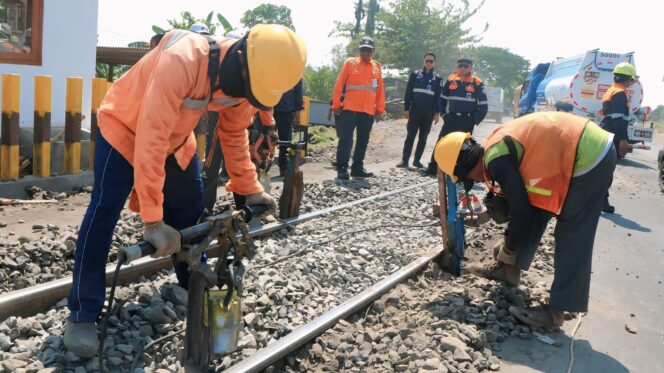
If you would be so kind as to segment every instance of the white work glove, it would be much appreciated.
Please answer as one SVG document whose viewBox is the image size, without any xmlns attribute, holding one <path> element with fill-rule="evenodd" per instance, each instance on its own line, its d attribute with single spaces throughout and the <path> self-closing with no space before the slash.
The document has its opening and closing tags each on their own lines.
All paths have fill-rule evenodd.
<svg viewBox="0 0 664 373">
<path fill-rule="evenodd" d="M 264 192 L 252 194 L 246 196 L 246 205 L 265 205 L 268 207 L 270 214 L 276 214 L 277 206 L 275 199 L 269 194 Z"/>
<path fill-rule="evenodd" d="M 494 245 L 493 250 L 493 255 L 495 260 L 511 265 L 515 265 L 517 257 L 515 252 L 509 253 L 505 249 L 509 250 L 507 247 L 504 239 L 501 239 Z"/>
<path fill-rule="evenodd" d="M 153 223 L 144 223 L 144 232 L 143 239 L 153 245 L 156 249 L 155 253 L 150 256 L 153 258 L 158 258 L 172 255 L 180 251 L 181 247 L 181 236 L 179 232 L 162 221 L 160 221 Z"/>
</svg>

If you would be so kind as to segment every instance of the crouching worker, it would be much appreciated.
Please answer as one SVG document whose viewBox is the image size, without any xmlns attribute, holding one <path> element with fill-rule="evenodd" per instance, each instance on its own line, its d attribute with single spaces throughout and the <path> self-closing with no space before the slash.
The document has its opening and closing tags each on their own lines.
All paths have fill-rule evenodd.
<svg viewBox="0 0 664 373">
<path fill-rule="evenodd" d="M 303 41 L 289 29 L 275 25 L 257 25 L 241 40 L 212 37 L 181 30 L 168 31 L 159 44 L 113 85 L 104 100 L 98 114 L 100 132 L 96 142 L 95 155 L 94 185 L 90 203 L 81 225 L 76 249 L 72 288 L 68 301 L 70 312 L 64 335 L 64 345 L 80 357 L 93 357 L 99 344 L 95 322 L 101 313 L 105 292 L 105 267 L 114 229 L 127 198 L 131 194 L 129 208 L 139 213 L 144 223 L 144 239 L 156 247 L 155 257 L 170 256 L 180 250 L 180 229 L 196 224 L 203 211 L 203 195 L 195 139 L 192 132 L 206 110 L 219 112 L 219 138 L 225 153 L 230 180 L 226 186 L 226 190 L 245 196 L 247 204 L 264 204 L 275 210 L 277 205 L 271 196 L 263 192 L 250 159 L 246 127 L 256 109 L 267 110 L 278 102 L 283 92 L 289 90 L 301 79 L 306 60 L 306 51 Z M 185 264 L 178 264 L 175 269 L 180 284 L 186 288 L 188 276 Z"/>
<path fill-rule="evenodd" d="M 440 168 L 445 173 L 465 183 L 466 188 L 472 187 L 472 183 L 483 181 L 490 185 L 498 183 L 509 208 L 509 223 L 505 239 L 495 254 L 496 262 L 490 266 L 470 265 L 470 271 L 480 276 L 518 286 L 521 271 L 528 269 L 549 220 L 556 215 L 554 278 L 550 291 L 550 303 L 539 307 L 510 307 L 510 312 L 526 324 L 537 327 L 554 328 L 562 325 L 564 312 L 586 312 L 588 305 L 593 245 L 599 218 L 606 194 L 611 182 L 616 160 L 616 152 L 613 146 L 613 135 L 605 131 L 592 121 L 566 113 L 531 113 L 494 130 L 481 147 L 468 133 L 456 132 L 448 134 L 437 143 L 434 154 Z"/>
</svg>

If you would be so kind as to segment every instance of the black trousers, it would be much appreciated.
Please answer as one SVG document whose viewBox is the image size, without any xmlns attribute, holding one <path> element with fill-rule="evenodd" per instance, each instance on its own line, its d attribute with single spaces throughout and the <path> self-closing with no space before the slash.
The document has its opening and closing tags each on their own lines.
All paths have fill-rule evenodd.
<svg viewBox="0 0 664 373">
<path fill-rule="evenodd" d="M 363 164 L 374 120 L 373 116 L 366 113 L 343 110 L 338 125 L 339 140 L 337 150 L 337 169 L 347 169 L 352 152 L 353 163 L 352 170 L 363 170 Z M 357 129 L 357 136 L 354 151 L 353 148 L 353 136 Z"/>
<path fill-rule="evenodd" d="M 602 160 L 588 173 L 571 179 L 570 186 L 555 227 L 554 279 L 550 291 L 550 305 L 555 309 L 570 312 L 586 312 L 588 307 L 594 240 L 604 199 L 611 184 L 616 163 L 616 152 L 612 147 Z M 538 247 L 548 221 L 553 215 L 544 212 L 535 215 L 527 241 L 517 252 L 517 266 L 524 270 L 528 269 Z"/>
<path fill-rule="evenodd" d="M 458 115 L 455 113 L 449 113 L 444 115 L 443 120 L 443 125 L 438 136 L 438 140 L 452 132 L 468 132 L 472 135 L 475 125 L 475 113 Z M 428 172 L 435 174 L 437 171 L 437 164 L 434 158 L 434 154 L 432 153 L 430 162 L 428 168 Z"/>
<path fill-rule="evenodd" d="M 278 136 L 280 141 L 292 141 L 292 131 L 294 115 L 294 112 L 289 112 L 275 111 L 273 114 L 276 124 Z M 280 170 L 285 170 L 287 163 L 287 146 L 280 146 L 279 148 L 278 163 Z"/>
<path fill-rule="evenodd" d="M 419 134 L 414 156 L 414 161 L 419 162 L 426 146 L 427 138 L 430 132 L 432 126 L 434 114 L 433 112 L 425 111 L 411 111 L 407 124 L 407 135 L 404 143 L 402 159 L 406 164 L 408 163 L 412 150 L 416 136 Z"/>
</svg>

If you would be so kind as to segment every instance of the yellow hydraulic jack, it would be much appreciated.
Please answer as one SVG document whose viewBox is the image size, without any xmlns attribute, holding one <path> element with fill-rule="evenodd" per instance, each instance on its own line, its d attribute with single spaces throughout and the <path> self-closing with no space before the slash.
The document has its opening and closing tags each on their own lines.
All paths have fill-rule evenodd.
<svg viewBox="0 0 664 373">
<path fill-rule="evenodd" d="M 251 259 L 255 254 L 255 249 L 246 224 L 255 215 L 260 215 L 268 209 L 264 206 L 245 206 L 241 210 L 225 212 L 221 214 L 207 217 L 200 224 L 181 230 L 182 250 L 174 257 L 175 261 L 188 263 L 190 273 L 183 364 L 187 373 L 208 372 L 211 361 L 235 350 L 237 346 L 238 335 L 243 326 L 240 308 L 240 297 L 242 290 L 242 280 L 245 269 L 242 263 L 243 258 Z M 106 327 L 112 305 L 117 276 L 120 267 L 144 256 L 152 254 L 155 250 L 153 246 L 146 242 L 120 249 L 118 268 L 111 290 L 108 309 L 102 330 L 102 342 L 105 338 Z M 204 252 L 211 258 L 218 258 L 213 267 L 200 259 Z M 215 238 L 219 244 L 213 246 L 209 246 Z M 99 356 L 102 361 L 103 344 L 100 348 Z"/>
</svg>

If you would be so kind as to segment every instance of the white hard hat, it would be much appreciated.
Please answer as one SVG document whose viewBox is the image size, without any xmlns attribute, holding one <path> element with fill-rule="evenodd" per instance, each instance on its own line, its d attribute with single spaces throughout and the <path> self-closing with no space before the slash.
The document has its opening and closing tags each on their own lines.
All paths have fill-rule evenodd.
<svg viewBox="0 0 664 373">
<path fill-rule="evenodd" d="M 211 34 L 210 33 L 208 26 L 202 23 L 198 22 L 192 25 L 189 30 L 190 31 L 201 34 L 207 35 Z"/>
<path fill-rule="evenodd" d="M 225 35 L 225 37 L 235 39 L 241 39 L 246 35 L 247 31 L 246 29 L 236 29 L 234 30 L 228 31 Z"/>
</svg>

